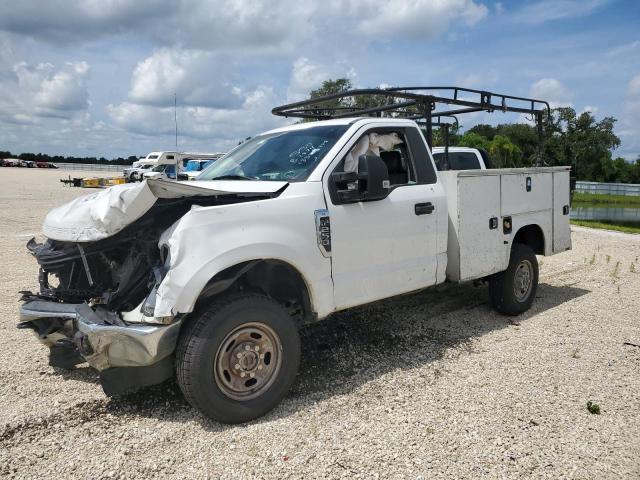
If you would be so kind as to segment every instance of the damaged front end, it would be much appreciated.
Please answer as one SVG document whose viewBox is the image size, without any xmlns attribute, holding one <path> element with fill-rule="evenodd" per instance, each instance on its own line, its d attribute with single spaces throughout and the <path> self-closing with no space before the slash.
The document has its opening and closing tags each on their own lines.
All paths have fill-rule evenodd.
<svg viewBox="0 0 640 480">
<path fill-rule="evenodd" d="M 168 252 L 161 249 L 159 243 L 162 234 L 194 206 L 210 206 L 248 201 L 270 197 L 271 193 L 245 194 L 167 184 L 160 181 L 117 187 L 76 200 L 51 212 L 45 221 L 44 232 L 49 237 L 43 244 L 31 239 L 26 246 L 39 263 L 39 292 L 23 292 L 18 328 L 33 330 L 41 342 L 50 349 L 49 365 L 68 369 L 85 361 L 98 370 L 105 393 L 113 395 L 161 382 L 173 376 L 173 356 L 181 322 L 181 314 L 168 317 L 154 317 L 155 293 L 165 274 Z M 66 232 L 61 229 L 70 225 Z"/>
</svg>

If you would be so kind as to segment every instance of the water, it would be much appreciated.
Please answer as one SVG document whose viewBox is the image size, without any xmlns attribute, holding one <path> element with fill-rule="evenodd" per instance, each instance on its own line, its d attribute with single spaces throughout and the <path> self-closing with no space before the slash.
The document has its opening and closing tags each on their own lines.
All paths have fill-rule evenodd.
<svg viewBox="0 0 640 480">
<path fill-rule="evenodd" d="M 574 205 L 571 210 L 570 218 L 578 220 L 589 220 L 602 221 L 614 223 L 640 225 L 640 207 L 626 207 L 604 206 L 596 206 L 598 207 L 588 206 Z"/>
</svg>

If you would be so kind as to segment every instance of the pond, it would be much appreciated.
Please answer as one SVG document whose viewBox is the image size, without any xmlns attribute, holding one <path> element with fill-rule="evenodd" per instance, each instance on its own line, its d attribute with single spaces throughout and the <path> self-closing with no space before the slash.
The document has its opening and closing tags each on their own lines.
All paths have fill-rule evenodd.
<svg viewBox="0 0 640 480">
<path fill-rule="evenodd" d="M 571 219 L 580 220 L 590 220 L 624 224 L 632 224 L 640 226 L 640 207 L 627 207 L 605 206 L 594 206 L 574 203 L 571 210 Z"/>
</svg>

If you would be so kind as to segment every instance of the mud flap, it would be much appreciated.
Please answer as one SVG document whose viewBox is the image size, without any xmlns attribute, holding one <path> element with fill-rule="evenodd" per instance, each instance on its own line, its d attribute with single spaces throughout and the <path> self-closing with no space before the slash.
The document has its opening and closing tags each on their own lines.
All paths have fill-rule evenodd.
<svg viewBox="0 0 640 480">
<path fill-rule="evenodd" d="M 120 395 L 133 392 L 142 388 L 161 383 L 174 375 L 174 355 L 170 355 L 156 363 L 148 366 L 134 367 L 115 367 L 104 370 L 100 372 L 100 378 L 101 384 L 106 395 L 111 396 Z"/>
</svg>

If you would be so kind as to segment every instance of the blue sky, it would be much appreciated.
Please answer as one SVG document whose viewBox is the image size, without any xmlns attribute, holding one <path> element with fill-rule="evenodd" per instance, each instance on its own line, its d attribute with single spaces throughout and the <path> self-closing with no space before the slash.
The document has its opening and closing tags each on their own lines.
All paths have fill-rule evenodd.
<svg viewBox="0 0 640 480">
<path fill-rule="evenodd" d="M 113 157 L 173 148 L 173 92 L 177 93 L 180 150 L 221 151 L 236 145 L 238 140 L 281 124 L 284 120 L 270 115 L 272 106 L 301 98 L 327 78 L 350 77 L 355 86 L 400 85 L 459 85 L 517 95 L 532 95 L 551 102 L 593 112 L 598 119 L 610 115 L 618 119 L 616 130 L 623 144 L 614 154 L 635 160 L 640 150 L 640 2 L 627 0 L 541 0 L 496 2 L 477 0 L 280 0 L 247 2 L 240 0 L 20 0 L 0 0 L 0 150 Z M 480 114 L 461 119 L 465 128 L 482 121 L 502 122 L 519 120 L 517 116 Z"/>
</svg>

